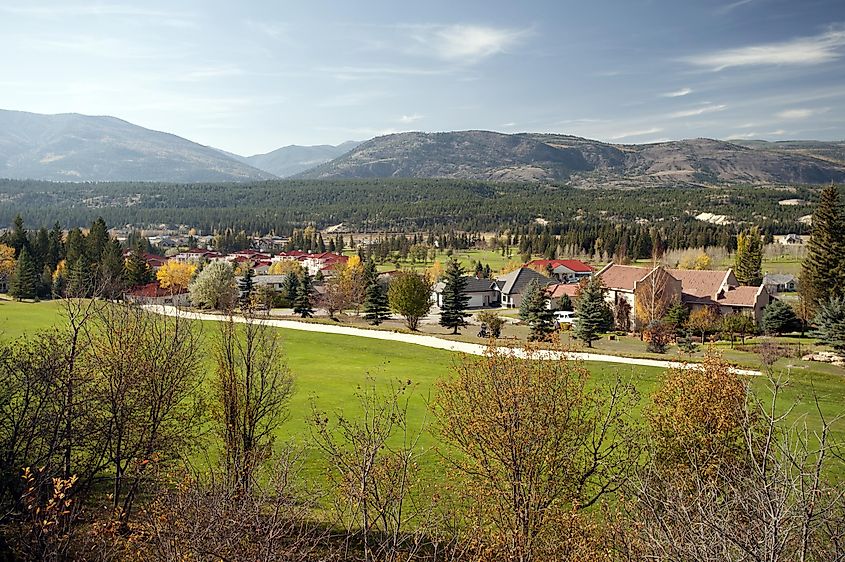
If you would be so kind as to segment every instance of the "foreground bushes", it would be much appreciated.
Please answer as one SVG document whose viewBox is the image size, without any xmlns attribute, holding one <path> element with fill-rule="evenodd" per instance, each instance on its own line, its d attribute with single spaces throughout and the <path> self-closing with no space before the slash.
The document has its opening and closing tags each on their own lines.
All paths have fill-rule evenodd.
<svg viewBox="0 0 845 562">
<path fill-rule="evenodd" d="M 818 432 L 787 424 L 777 405 L 784 381 L 768 372 L 769 396 L 755 396 L 723 360 L 711 355 L 700 369 L 670 369 L 653 395 L 643 400 L 629 382 L 620 379 L 608 386 L 592 385 L 585 367 L 559 354 L 531 347 L 462 358 L 430 399 L 431 423 L 410 428 L 407 417 L 409 400 L 419 399 L 410 380 L 382 389 L 362 382 L 352 411 L 327 411 L 314 399 L 306 443 L 321 454 L 323 470 L 302 470 L 302 450 L 274 442 L 275 431 L 285 420 L 295 377 L 288 371 L 276 332 L 256 322 L 220 322 L 217 333 L 204 343 L 188 322 L 145 314 L 138 309 L 89 301 L 67 301 L 68 328 L 0 347 L 0 491 L 3 559 L 27 560 L 558 560 L 562 561 L 623 560 L 845 560 L 845 488 L 834 478 L 843 472 L 842 449 L 830 439 L 831 420 L 819 414 Z M 437 452 L 420 447 L 420 436 L 430 430 L 440 438 Z M 214 371 L 202 373 L 200 350 L 213 350 Z M 421 461 L 437 456 L 435 479 L 422 476 Z"/>
</svg>

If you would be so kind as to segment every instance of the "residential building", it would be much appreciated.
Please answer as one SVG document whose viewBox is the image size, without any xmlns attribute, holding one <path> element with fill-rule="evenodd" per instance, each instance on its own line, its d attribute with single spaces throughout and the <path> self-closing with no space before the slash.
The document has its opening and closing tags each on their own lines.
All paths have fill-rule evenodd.
<svg viewBox="0 0 845 562">
<path fill-rule="evenodd" d="M 766 274 L 763 279 L 763 283 L 770 294 L 774 295 L 779 293 L 790 292 L 795 292 L 798 287 L 798 280 L 793 274 Z"/>
<path fill-rule="evenodd" d="M 521 306 L 522 296 L 524 291 L 531 281 L 536 280 L 543 286 L 553 283 L 548 277 L 532 269 L 526 267 L 522 267 L 505 275 L 498 277 L 495 281 L 495 286 L 498 293 L 498 299 L 500 306 L 508 308 L 515 308 Z"/>
<path fill-rule="evenodd" d="M 574 304 L 578 292 L 580 288 L 579 284 L 566 283 L 550 284 L 546 288 L 547 307 L 551 310 L 557 310 L 560 299 L 566 294 Z"/>
<path fill-rule="evenodd" d="M 783 245 L 799 245 L 804 243 L 802 237 L 794 233 L 790 233 L 780 238 L 780 243 Z"/>
<path fill-rule="evenodd" d="M 546 273 L 550 268 L 554 279 L 561 283 L 577 283 L 582 279 L 591 276 L 593 272 L 593 268 L 581 261 L 572 259 L 566 260 L 557 259 L 549 260 L 534 260 L 525 264 L 525 266 L 541 273 Z"/>
<path fill-rule="evenodd" d="M 467 283 L 465 293 L 470 299 L 468 305 L 469 308 L 479 308 L 499 305 L 499 293 L 496 288 L 496 282 L 490 279 L 470 276 L 465 277 Z M 445 283 L 440 281 L 433 286 L 432 294 L 433 300 L 438 307 L 442 307 L 443 301 L 443 291 L 445 287 Z"/>
<path fill-rule="evenodd" d="M 124 294 L 124 300 L 131 303 L 140 304 L 150 304 L 180 306 L 187 306 L 189 303 L 189 294 L 186 288 L 174 291 L 170 288 L 166 289 L 162 288 L 159 283 L 156 281 L 151 283 L 137 287 L 128 291 Z"/>
<path fill-rule="evenodd" d="M 710 270 L 683 270 L 666 268 L 664 283 L 671 295 L 677 294 L 682 302 L 692 310 L 702 307 L 716 307 L 722 314 L 735 313 L 743 313 L 751 315 L 758 324 L 762 319 L 763 311 L 771 299 L 764 285 L 754 286 L 741 286 L 734 275 L 732 269 L 716 271 Z M 622 298 L 628 301 L 632 309 L 636 311 L 636 294 L 640 287 L 648 288 L 660 266 L 653 268 L 609 264 L 598 273 L 608 290 L 607 299 L 612 305 Z"/>
</svg>

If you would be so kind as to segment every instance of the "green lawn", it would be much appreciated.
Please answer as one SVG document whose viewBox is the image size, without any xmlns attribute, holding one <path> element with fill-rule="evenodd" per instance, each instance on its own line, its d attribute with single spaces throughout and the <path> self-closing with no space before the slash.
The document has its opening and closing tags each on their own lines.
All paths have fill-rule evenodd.
<svg viewBox="0 0 845 562">
<path fill-rule="evenodd" d="M 409 426 L 419 428 L 428 417 L 426 402 L 433 394 L 435 380 L 449 375 L 453 362 L 460 359 L 458 354 L 409 344 L 338 335 L 278 329 L 285 343 L 288 365 L 296 380 L 296 390 L 290 404 L 290 418 L 278 435 L 280 441 L 308 442 L 309 434 L 306 419 L 310 410 L 310 398 L 316 398 L 321 408 L 329 411 L 343 409 L 352 412 L 355 407 L 354 394 L 359 385 L 366 385 L 370 377 L 381 388 L 393 381 L 412 381 L 416 388 L 409 411 Z M 790 384 L 781 399 L 784 407 L 797 400 L 803 400 L 793 412 L 793 420 L 805 416 L 814 427 L 814 406 L 807 400 L 814 392 L 818 395 L 823 412 L 830 417 L 841 414 L 845 405 L 845 378 L 841 369 L 823 369 L 792 368 Z M 0 338 L 8 340 L 26 333 L 49 328 L 63 321 L 59 302 L 21 303 L 0 300 Z M 618 374 L 633 382 L 644 397 L 655 389 L 661 379 L 662 369 L 601 363 L 586 363 L 593 376 L 591 384 L 610 382 Z M 611 347 L 642 346 L 642 341 L 596 342 L 599 351 L 612 351 Z M 841 420 L 836 427 L 837 438 L 845 439 L 845 420 Z M 426 434 L 422 440 L 424 446 L 433 448 L 436 444 L 433 436 Z M 205 322 L 203 328 L 208 338 L 214 329 L 211 322 Z M 765 380 L 756 378 L 752 383 L 757 390 L 762 390 Z M 207 364 L 208 373 L 213 369 L 210 358 Z M 678 358 L 668 354 L 663 359 Z M 435 453 L 431 452 L 428 458 L 435 458 Z"/>
</svg>

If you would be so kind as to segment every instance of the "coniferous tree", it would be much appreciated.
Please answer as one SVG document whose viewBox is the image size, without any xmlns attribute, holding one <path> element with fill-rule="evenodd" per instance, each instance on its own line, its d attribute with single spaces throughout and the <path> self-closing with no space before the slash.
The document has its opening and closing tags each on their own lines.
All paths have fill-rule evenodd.
<svg viewBox="0 0 845 562">
<path fill-rule="evenodd" d="M 835 350 L 840 353 L 845 352 L 845 297 L 835 297 L 820 305 L 819 310 L 815 317 L 816 333 L 820 343 L 829 345 Z"/>
<path fill-rule="evenodd" d="M 66 289 L 65 291 L 67 295 L 73 298 L 83 298 L 91 296 L 93 289 L 94 280 L 91 271 L 91 265 L 86 255 L 82 254 L 69 267 L 67 273 Z"/>
<path fill-rule="evenodd" d="M 537 279 L 533 279 L 528 285 L 523 293 L 520 309 L 520 317 L 522 321 L 529 325 L 530 329 L 529 340 L 545 340 L 550 333 L 554 330 L 553 315 L 551 310 L 547 308 L 544 287 Z"/>
<path fill-rule="evenodd" d="M 800 322 L 793 308 L 785 302 L 780 300 L 776 300 L 765 309 L 762 319 L 762 327 L 765 333 L 778 335 L 795 331 L 800 329 Z"/>
<path fill-rule="evenodd" d="M 466 293 L 466 289 L 468 281 L 465 276 L 465 272 L 457 260 L 451 258 L 444 274 L 444 287 L 442 293 L 442 304 L 439 324 L 444 327 L 453 329 L 453 334 L 458 334 L 458 329 L 467 325 L 466 318 L 470 315 L 466 311 L 470 298 Z"/>
<path fill-rule="evenodd" d="M 52 272 L 48 264 L 45 264 L 42 269 L 42 272 L 39 280 L 37 292 L 39 298 L 49 298 L 52 293 Z"/>
<path fill-rule="evenodd" d="M 11 281 L 9 285 L 9 295 L 19 300 L 24 299 L 34 299 L 37 295 L 38 281 L 39 277 L 35 267 L 35 263 L 26 246 L 22 246 Z"/>
<path fill-rule="evenodd" d="M 812 310 L 816 310 L 832 298 L 845 296 L 845 223 L 837 186 L 829 185 L 822 190 L 819 203 L 812 217 L 812 235 L 807 246 L 807 254 L 802 264 L 801 292 Z"/>
<path fill-rule="evenodd" d="M 48 235 L 48 250 L 46 260 L 46 262 L 50 267 L 53 272 L 64 257 L 64 246 L 62 230 L 59 223 L 56 222 Z"/>
<path fill-rule="evenodd" d="M 254 290 L 254 272 L 253 267 L 249 266 L 245 268 L 242 277 L 238 280 L 239 296 L 239 302 L 242 309 L 245 309 L 251 307 Z"/>
<path fill-rule="evenodd" d="M 285 298 L 288 302 L 289 306 L 292 306 L 294 301 L 296 298 L 299 286 L 299 276 L 294 271 L 290 271 L 285 277 L 283 285 L 283 291 Z"/>
<path fill-rule="evenodd" d="M 111 239 L 105 246 L 98 269 L 99 282 L 104 289 L 104 293 L 111 298 L 116 298 L 122 293 L 124 282 L 123 274 L 124 266 L 123 249 L 117 239 Z"/>
<path fill-rule="evenodd" d="M 313 289 L 311 277 L 307 271 L 304 271 L 297 288 L 293 304 L 293 309 L 294 313 L 299 315 L 303 318 L 308 318 L 313 316 L 314 311 L 312 303 Z"/>
<path fill-rule="evenodd" d="M 376 280 L 370 283 L 367 288 L 363 307 L 364 313 L 364 317 L 371 325 L 378 325 L 390 317 L 387 293 L 381 283 Z"/>
<path fill-rule="evenodd" d="M 154 275 L 152 269 L 146 259 L 143 248 L 143 245 L 139 242 L 134 248 L 126 261 L 124 271 L 124 277 L 128 286 L 133 287 L 144 285 L 150 283 L 154 280 Z"/>
<path fill-rule="evenodd" d="M 599 334 L 612 329 L 612 314 L 605 300 L 605 289 L 600 277 L 594 275 L 586 283 L 581 290 L 576 311 L 577 315 L 574 324 L 574 332 L 577 338 L 585 342 L 588 347 L 592 347 L 592 341 L 599 339 Z"/>
<path fill-rule="evenodd" d="M 737 248 L 735 256 L 734 274 L 741 285 L 759 285 L 762 281 L 762 239 L 757 226 L 742 232 L 737 235 Z"/>
</svg>

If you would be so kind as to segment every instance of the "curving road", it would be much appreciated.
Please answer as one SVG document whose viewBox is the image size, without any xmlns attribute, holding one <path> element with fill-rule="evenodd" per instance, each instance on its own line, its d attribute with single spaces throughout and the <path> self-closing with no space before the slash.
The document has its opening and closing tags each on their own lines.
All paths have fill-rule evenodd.
<svg viewBox="0 0 845 562">
<path fill-rule="evenodd" d="M 361 337 L 407 343 L 433 348 L 482 356 L 488 350 L 486 345 L 448 340 L 432 336 L 352 327 L 267 318 L 260 318 L 255 321 L 265 325 L 287 329 Z M 685 368 L 698 368 L 699 364 L 665 360 L 638 358 L 583 352 L 564 352 L 568 358 L 579 360 L 664 368 L 678 367 Z M 182 310 L 172 306 L 160 305 L 142 305 L 145 310 L 169 316 L 177 316 L 194 320 L 219 321 L 226 320 L 226 316 Z M 557 359 L 562 352 L 545 351 L 540 354 L 542 359 Z M 755 370 L 734 368 L 734 372 L 743 375 L 756 376 L 761 374 Z M 525 356 L 524 349 L 502 347 L 503 350 L 511 350 L 518 356 Z M 234 322 L 243 323 L 247 320 L 240 316 L 233 316 Z"/>
</svg>

